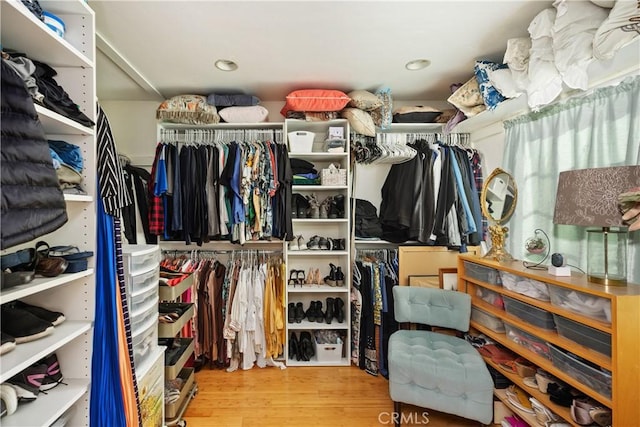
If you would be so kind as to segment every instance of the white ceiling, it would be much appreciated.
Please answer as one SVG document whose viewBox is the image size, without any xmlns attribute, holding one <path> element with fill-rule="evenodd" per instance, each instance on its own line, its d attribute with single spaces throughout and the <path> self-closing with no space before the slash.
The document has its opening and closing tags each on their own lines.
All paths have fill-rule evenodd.
<svg viewBox="0 0 640 427">
<path fill-rule="evenodd" d="M 282 101 L 289 92 L 296 89 L 321 88 L 344 90 L 390 88 L 395 100 L 445 100 L 450 93 L 449 84 L 465 81 L 471 76 L 475 59 L 502 60 L 507 39 L 527 35 L 528 24 L 538 12 L 551 5 L 550 1 L 525 0 L 509 1 L 257 1 L 120 1 L 102 0 L 89 3 L 95 11 L 98 43 L 97 70 L 98 97 L 102 100 L 159 100 L 180 94 L 192 93 L 205 95 L 212 92 L 239 92 L 256 95 L 263 101 Z M 404 69 L 405 62 L 421 58 L 430 59 L 431 66 L 418 72 Z M 234 60 L 240 67 L 234 72 L 219 71 L 212 64 L 219 58 Z"/>
</svg>

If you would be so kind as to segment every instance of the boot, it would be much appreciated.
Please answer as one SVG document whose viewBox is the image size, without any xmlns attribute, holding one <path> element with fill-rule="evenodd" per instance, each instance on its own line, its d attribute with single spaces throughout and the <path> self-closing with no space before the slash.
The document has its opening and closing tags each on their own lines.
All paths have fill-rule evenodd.
<svg viewBox="0 0 640 427">
<path fill-rule="evenodd" d="M 330 263 L 330 274 L 324 278 L 324 282 L 328 285 L 334 287 L 336 286 L 336 267 L 335 265 Z"/>
<path fill-rule="evenodd" d="M 345 277 L 343 271 L 342 273 L 341 267 L 337 267 L 336 274 L 335 272 L 336 281 L 336 285 L 339 286 L 344 286 Z"/>
<path fill-rule="evenodd" d="M 299 343 L 299 342 L 295 333 L 296 332 L 292 332 L 290 336 L 288 349 L 289 355 L 288 354 L 289 359 L 294 359 L 294 356 L 298 360 L 300 360 Z"/>
<path fill-rule="evenodd" d="M 309 361 L 315 354 L 312 341 L 311 335 L 309 331 L 303 331 L 300 333 L 300 337 L 301 359 L 304 361 Z"/>
<path fill-rule="evenodd" d="M 339 194 L 333 197 L 333 201 L 335 205 L 335 207 L 337 218 L 345 218 L 345 196 L 341 194 Z"/>
<path fill-rule="evenodd" d="M 310 207 L 309 209 L 309 213 L 308 218 L 319 219 L 320 217 L 320 205 L 314 193 L 309 196 L 306 196 L 306 198 Z"/>
<path fill-rule="evenodd" d="M 308 218 L 308 211 L 310 207 L 309 201 L 301 194 L 295 193 L 293 197 L 297 197 L 297 218 Z"/>
<path fill-rule="evenodd" d="M 334 298 L 330 297 L 326 297 L 326 306 L 325 321 L 327 324 L 331 324 L 334 316 Z"/>
<path fill-rule="evenodd" d="M 305 316 L 305 315 L 302 302 L 298 302 L 295 307 L 295 313 L 294 318 L 296 323 L 301 323 Z"/>
<path fill-rule="evenodd" d="M 334 219 L 338 218 L 338 211 L 337 206 L 334 198 L 338 196 L 331 196 L 327 199 L 328 201 L 328 218 L 330 219 Z"/>
<path fill-rule="evenodd" d="M 309 322 L 315 322 L 317 313 L 316 310 L 316 305 L 315 301 L 311 301 L 310 305 L 307 311 L 306 312 L 306 317 Z"/>
<path fill-rule="evenodd" d="M 316 322 L 318 323 L 322 323 L 324 319 L 324 313 L 322 310 L 322 302 L 320 301 L 316 301 Z"/>
<path fill-rule="evenodd" d="M 336 318 L 339 323 L 343 323 L 344 321 L 344 303 L 342 299 L 337 297 L 334 300 L 334 314 Z"/>
<path fill-rule="evenodd" d="M 287 314 L 288 316 L 288 323 L 294 323 L 295 319 L 295 304 L 293 303 L 289 303 L 288 306 Z"/>
</svg>

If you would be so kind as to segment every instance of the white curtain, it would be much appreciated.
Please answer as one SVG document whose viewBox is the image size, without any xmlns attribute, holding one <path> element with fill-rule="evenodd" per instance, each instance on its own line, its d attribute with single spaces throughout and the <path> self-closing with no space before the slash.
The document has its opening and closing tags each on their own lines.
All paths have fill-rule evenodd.
<svg viewBox="0 0 640 427">
<path fill-rule="evenodd" d="M 510 229 L 506 247 L 516 259 L 528 259 L 524 245 L 527 238 L 534 235 L 534 229 L 541 228 L 550 236 L 552 252 L 560 252 L 568 259 L 568 263 L 586 270 L 587 262 L 586 228 L 553 224 L 556 190 L 559 172 L 576 169 L 640 164 L 640 76 L 634 76 L 615 86 L 598 89 L 590 94 L 505 122 L 506 139 L 503 168 L 512 174 L 517 184 L 518 198 L 514 214 L 507 225 Z M 630 232 L 627 265 L 629 282 L 640 284 L 640 232 Z"/>
</svg>

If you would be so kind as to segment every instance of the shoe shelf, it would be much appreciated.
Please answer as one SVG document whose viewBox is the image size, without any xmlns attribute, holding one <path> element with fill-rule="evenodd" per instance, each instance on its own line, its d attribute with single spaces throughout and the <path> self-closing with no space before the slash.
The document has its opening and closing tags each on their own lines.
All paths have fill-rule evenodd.
<svg viewBox="0 0 640 427">
<path fill-rule="evenodd" d="M 637 349 L 640 320 L 636 310 L 640 304 L 640 287 L 631 283 L 624 287 L 606 287 L 588 282 L 585 276 L 575 273 L 568 277 L 556 277 L 545 272 L 527 269 L 518 261 L 500 263 L 476 256 L 465 254 L 458 256 L 458 288 L 471 295 L 471 305 L 503 320 L 518 333 L 527 334 L 549 347 L 551 360 L 514 341 L 505 333 L 496 332 L 472 319 L 470 323 L 471 327 L 547 372 L 612 411 L 613 420 L 612 425 L 636 425 L 640 414 L 640 408 L 637 404 L 637 380 L 640 376 L 640 368 Z M 477 292 L 486 290 L 531 305 L 537 309 L 571 321 L 583 330 L 594 329 L 601 335 L 611 339 L 611 356 L 602 354 L 597 347 L 589 345 L 589 340 L 581 340 L 576 333 L 576 341 L 562 336 L 558 333 L 540 328 L 536 322 L 517 317 L 487 303 L 476 296 Z M 513 274 L 521 280 L 534 280 L 547 286 L 552 302 L 526 297 L 502 286 L 489 283 L 494 273 L 498 273 L 506 284 Z M 547 395 L 526 386 L 520 377 L 506 372 L 506 376 L 570 424 L 575 426 L 568 409 L 551 403 Z M 575 308 L 567 304 L 572 294 L 591 304 L 596 302 L 611 309 L 604 309 L 608 322 L 586 316 L 590 311 L 574 312 Z"/>
<path fill-rule="evenodd" d="M 340 223 L 349 222 L 348 218 L 327 218 L 323 219 L 317 218 L 293 218 L 292 221 L 294 223 L 299 223 L 303 224 L 305 223 L 310 224 L 335 223 Z"/>
<path fill-rule="evenodd" d="M 307 191 L 331 191 L 344 190 L 348 189 L 348 186 L 344 185 L 335 186 L 329 185 L 292 185 L 292 192 Z"/>
<path fill-rule="evenodd" d="M 347 366 L 350 364 L 350 360 L 348 358 L 344 357 L 339 360 L 333 361 L 318 361 L 316 356 L 312 356 L 309 361 L 300 361 L 293 359 L 289 359 L 286 364 L 289 366 L 301 367 L 306 366 Z"/>
<path fill-rule="evenodd" d="M 193 395 L 192 390 L 194 386 L 195 373 L 193 368 L 185 368 L 180 371 L 177 377 L 180 378 L 184 381 L 179 397 L 174 403 L 165 404 L 165 417 L 169 420 L 180 418 L 184 412 L 188 399 Z"/>
<path fill-rule="evenodd" d="M 160 300 L 165 301 L 171 301 L 175 300 L 181 296 L 186 290 L 192 286 L 193 282 L 193 275 L 189 275 L 188 277 L 180 282 L 176 286 L 159 285 L 159 294 Z"/>
<path fill-rule="evenodd" d="M 87 277 L 92 276 L 94 272 L 92 268 L 76 273 L 66 274 L 62 274 L 54 278 L 46 278 L 38 277 L 28 284 L 16 286 L 3 291 L 0 294 L 0 304 L 3 304 L 54 288 L 72 283 L 76 280 Z"/>
<path fill-rule="evenodd" d="M 323 284 L 317 285 L 304 285 L 301 287 L 297 286 L 295 287 L 291 286 L 287 286 L 287 292 L 294 293 L 347 293 L 351 290 L 346 286 L 331 286 Z"/>
<path fill-rule="evenodd" d="M 572 420 L 569 408 L 561 406 L 552 402 L 549 395 L 540 391 L 539 389 L 530 387 L 524 384 L 523 378 L 516 373 L 507 371 L 488 358 L 484 358 L 485 362 L 490 365 L 511 381 L 554 413 L 565 420 L 573 426 L 580 426 Z M 512 411 L 516 413 L 522 418 L 531 426 L 538 425 L 534 415 L 526 413 L 517 408 L 509 402 L 504 389 L 495 389 L 494 394 L 509 407 Z M 533 423 L 530 422 L 533 419 Z"/>
<path fill-rule="evenodd" d="M 89 321 L 76 321 L 67 320 L 55 327 L 51 334 L 33 341 L 24 343 L 17 344 L 14 350 L 2 355 L 2 371 L 0 374 L 0 383 L 4 382 L 44 357 L 54 352 L 71 341 L 92 329 L 92 323 Z"/>
<path fill-rule="evenodd" d="M 188 342 L 186 348 L 181 354 L 175 364 L 171 365 L 165 365 L 165 378 L 170 379 L 176 378 L 186 363 L 194 352 L 195 342 L 193 338 L 181 338 L 180 341 L 183 344 Z"/>
<path fill-rule="evenodd" d="M 158 327 L 158 331 L 159 337 L 175 337 L 188 322 L 188 321 L 192 319 L 195 311 L 194 304 L 190 304 L 189 308 L 173 323 L 167 323 L 159 322 Z"/>
<path fill-rule="evenodd" d="M 341 161 L 348 157 L 348 152 L 340 153 L 316 152 L 312 152 L 310 153 L 289 153 L 289 158 L 297 158 L 312 161 L 314 160 L 326 162 L 337 161 Z"/>
<path fill-rule="evenodd" d="M 89 195 L 71 194 L 64 194 L 64 200 L 67 202 L 93 202 L 93 197 Z"/>
<path fill-rule="evenodd" d="M 346 319 L 343 323 L 339 323 L 334 320 L 330 325 L 325 322 L 311 322 L 307 320 L 303 320 L 299 323 L 288 323 L 288 328 L 291 330 L 314 330 L 325 329 L 340 330 L 349 329 L 350 326 Z"/>
<path fill-rule="evenodd" d="M 45 393 L 40 393 L 35 401 L 20 405 L 14 414 L 2 417 L 2 425 L 8 427 L 21 427 L 50 426 L 73 405 L 87 393 L 90 383 L 89 379 L 74 379 L 64 378 L 64 384 L 59 385 Z"/>
<path fill-rule="evenodd" d="M 349 255 L 349 252 L 345 251 L 320 250 L 319 250 L 303 250 L 299 251 L 288 251 L 288 256 L 342 256 Z M 346 277 L 346 272 L 345 275 Z"/>
</svg>

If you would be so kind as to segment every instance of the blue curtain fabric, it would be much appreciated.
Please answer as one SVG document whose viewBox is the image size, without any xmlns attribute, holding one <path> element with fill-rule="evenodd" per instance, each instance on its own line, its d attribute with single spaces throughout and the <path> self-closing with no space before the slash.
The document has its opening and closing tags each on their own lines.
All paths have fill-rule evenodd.
<svg viewBox="0 0 640 427">
<path fill-rule="evenodd" d="M 114 230 L 114 218 L 106 213 L 101 197 L 97 197 L 97 249 L 95 271 L 96 282 L 95 315 L 92 360 L 92 374 L 90 408 L 90 426 L 95 427 L 117 427 L 126 425 L 118 356 L 118 335 L 116 311 L 116 295 L 114 291 L 116 284 Z"/>
<path fill-rule="evenodd" d="M 615 86 L 598 89 L 588 95 L 546 108 L 505 122 L 506 141 L 504 155 L 503 168 L 514 176 L 518 189 L 518 200 L 514 214 L 507 225 L 510 229 L 507 248 L 516 259 L 527 259 L 524 243 L 537 227 L 546 230 L 551 240 L 551 251 L 563 253 L 568 259 L 568 263 L 586 269 L 587 263 L 586 228 L 553 224 L 556 191 L 559 172 L 576 169 L 640 164 L 640 76 L 634 76 Z M 640 232 L 632 232 L 629 236 L 629 244 L 627 261 L 628 281 L 640 284 Z"/>
</svg>

